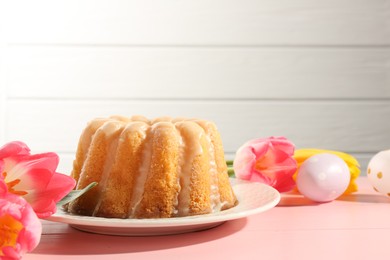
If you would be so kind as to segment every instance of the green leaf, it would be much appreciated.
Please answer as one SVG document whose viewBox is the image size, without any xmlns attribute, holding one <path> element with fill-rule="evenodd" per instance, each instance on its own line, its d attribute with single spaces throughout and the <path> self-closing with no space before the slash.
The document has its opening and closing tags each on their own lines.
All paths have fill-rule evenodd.
<svg viewBox="0 0 390 260">
<path fill-rule="evenodd" d="M 58 206 L 56 207 L 61 207 L 66 204 L 76 199 L 94 187 L 98 184 L 97 182 L 93 182 L 84 188 L 80 190 L 74 190 L 69 193 L 56 204 Z"/>
</svg>

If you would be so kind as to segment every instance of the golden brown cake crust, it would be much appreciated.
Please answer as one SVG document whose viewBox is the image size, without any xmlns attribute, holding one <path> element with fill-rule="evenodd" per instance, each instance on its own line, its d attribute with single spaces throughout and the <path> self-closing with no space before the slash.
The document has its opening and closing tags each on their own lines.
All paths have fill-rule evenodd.
<svg viewBox="0 0 390 260">
<path fill-rule="evenodd" d="M 73 169 L 72 176 L 77 182 L 77 189 L 81 189 L 94 181 L 98 182 L 97 186 L 81 197 L 69 204 L 68 211 L 74 214 L 104 217 L 127 218 L 163 218 L 204 214 L 219 211 L 233 207 L 237 202 L 229 181 L 222 143 L 219 133 L 214 123 L 205 120 L 195 119 L 162 117 L 150 120 L 142 116 L 135 116 L 128 118 L 121 116 L 115 116 L 105 119 L 96 119 L 90 122 L 84 130 L 80 138 Z"/>
<path fill-rule="evenodd" d="M 175 199 L 179 191 L 179 185 L 177 181 L 178 177 L 178 172 L 177 170 L 179 154 L 179 139 L 174 126 L 169 123 L 159 122 L 161 123 L 156 123 L 151 131 L 152 139 L 151 161 L 148 176 L 144 186 L 144 193 L 138 209 L 135 210 L 135 218 L 163 218 L 172 217 L 176 206 Z"/>
</svg>

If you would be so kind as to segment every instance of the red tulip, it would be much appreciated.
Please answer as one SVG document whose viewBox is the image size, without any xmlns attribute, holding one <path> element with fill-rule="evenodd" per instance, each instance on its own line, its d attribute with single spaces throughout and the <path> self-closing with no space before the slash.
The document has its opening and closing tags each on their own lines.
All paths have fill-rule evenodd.
<svg viewBox="0 0 390 260">
<path fill-rule="evenodd" d="M 21 196 L 30 204 L 39 218 L 45 218 L 55 213 L 56 209 L 56 203 L 73 189 L 75 185 L 74 179 L 69 176 L 55 172 L 59 161 L 58 155 L 54 153 L 47 153 L 31 155 L 30 150 L 27 145 L 21 142 L 11 142 L 0 148 L 0 178 L 6 185 L 9 193 Z"/>
</svg>

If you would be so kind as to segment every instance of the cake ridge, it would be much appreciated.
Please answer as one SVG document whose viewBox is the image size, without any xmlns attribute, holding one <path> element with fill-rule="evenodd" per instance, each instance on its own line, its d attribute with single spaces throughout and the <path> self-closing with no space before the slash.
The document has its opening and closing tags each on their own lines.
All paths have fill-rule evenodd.
<svg viewBox="0 0 390 260">
<path fill-rule="evenodd" d="M 102 172 L 101 179 L 99 183 L 97 188 L 101 190 L 101 191 L 98 195 L 96 206 L 91 216 L 96 216 L 99 212 L 103 197 L 106 187 L 112 166 L 115 162 L 116 154 L 119 142 L 119 138 L 115 138 L 120 135 L 123 130 L 123 126 L 114 121 L 107 121 L 101 128 L 105 133 L 111 139 L 106 148 L 107 154 Z"/>
<path fill-rule="evenodd" d="M 199 128 L 197 129 L 192 121 L 180 121 L 175 123 L 175 127 L 180 134 L 182 141 L 181 152 L 181 156 L 179 180 L 180 185 L 181 189 L 178 195 L 179 204 L 177 209 L 178 211 L 178 216 L 185 216 L 191 214 L 190 202 L 192 189 L 191 184 L 191 169 L 193 165 L 194 158 L 199 155 L 203 154 L 203 149 L 200 143 L 200 140 L 203 133 L 201 132 Z"/>
<path fill-rule="evenodd" d="M 148 176 L 148 172 L 150 167 L 151 156 L 152 156 L 150 152 L 152 147 L 152 142 L 150 135 L 151 129 L 147 128 L 149 129 L 145 129 L 144 142 L 144 149 L 141 154 L 141 164 L 138 170 L 138 175 L 136 179 L 136 183 L 132 193 L 131 198 L 128 216 L 128 218 L 132 218 L 136 215 L 138 207 L 141 202 L 143 198 L 144 187 Z"/>
</svg>

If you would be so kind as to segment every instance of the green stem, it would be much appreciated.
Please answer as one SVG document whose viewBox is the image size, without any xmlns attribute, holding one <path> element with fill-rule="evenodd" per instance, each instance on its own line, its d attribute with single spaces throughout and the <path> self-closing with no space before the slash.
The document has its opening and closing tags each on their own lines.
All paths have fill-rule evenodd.
<svg viewBox="0 0 390 260">
<path fill-rule="evenodd" d="M 234 178 L 235 176 L 234 170 L 233 167 L 228 167 L 228 173 L 229 177 L 230 177 Z"/>
</svg>

